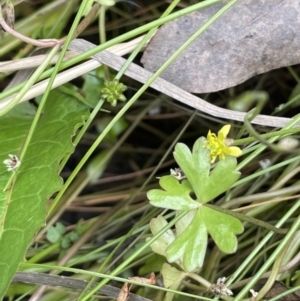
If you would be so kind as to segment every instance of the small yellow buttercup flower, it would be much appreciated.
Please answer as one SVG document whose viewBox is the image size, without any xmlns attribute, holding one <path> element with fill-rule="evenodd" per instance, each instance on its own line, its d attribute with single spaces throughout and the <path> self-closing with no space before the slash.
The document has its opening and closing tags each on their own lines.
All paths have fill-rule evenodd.
<svg viewBox="0 0 300 301">
<path fill-rule="evenodd" d="M 242 150 L 239 148 L 234 146 L 230 146 L 232 142 L 232 140 L 231 139 L 227 139 L 227 136 L 230 130 L 231 126 L 232 125 L 224 125 L 218 133 L 218 136 L 217 136 L 209 130 L 207 137 L 207 144 L 206 148 L 209 149 L 211 158 L 211 163 L 214 163 L 218 155 L 220 159 L 225 159 L 225 155 L 228 155 L 236 157 L 240 156 L 242 154 Z"/>
</svg>

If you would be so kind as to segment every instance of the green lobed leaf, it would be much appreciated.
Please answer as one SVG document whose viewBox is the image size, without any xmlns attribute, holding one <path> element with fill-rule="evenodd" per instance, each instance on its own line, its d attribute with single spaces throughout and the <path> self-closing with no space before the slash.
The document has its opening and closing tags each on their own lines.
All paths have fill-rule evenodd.
<svg viewBox="0 0 300 301">
<path fill-rule="evenodd" d="M 240 172 L 236 171 L 235 170 L 237 163 L 236 158 L 231 156 L 225 156 L 227 157 L 223 160 L 218 161 L 211 173 L 208 180 L 208 184 L 205 190 L 205 198 L 209 201 L 215 198 L 224 192 L 230 189 L 234 183 L 238 180 L 240 176 Z"/>
<path fill-rule="evenodd" d="M 200 202 L 206 202 L 205 193 L 206 191 L 205 186 L 208 182 L 208 179 L 210 167 L 210 159 L 208 150 L 204 147 L 206 139 L 203 137 L 197 139 L 195 143 L 193 149 L 192 153 L 186 144 L 179 143 L 175 146 L 174 157 L 179 166 L 186 176 L 190 183 L 194 192 Z"/>
<path fill-rule="evenodd" d="M 190 195 L 192 191 L 191 186 L 187 180 L 183 180 L 181 184 L 177 179 L 172 176 L 164 176 L 159 180 L 160 185 L 164 190 L 159 189 L 155 189 L 151 190 L 147 193 L 147 196 L 153 206 L 169 209 L 178 210 L 192 210 L 197 208 L 202 205 L 197 201 L 193 200 Z"/>
<path fill-rule="evenodd" d="M 195 216 L 190 224 L 175 240 L 166 250 L 167 258 L 169 262 L 175 262 L 179 260 L 182 261 L 183 266 L 186 271 L 191 272 L 203 265 L 205 255 L 207 246 L 207 232 L 206 227 L 201 217 L 201 208 L 196 211 Z M 185 217 L 181 218 L 184 219 Z"/>
<path fill-rule="evenodd" d="M 166 250 L 169 245 L 175 240 L 175 236 L 172 231 L 172 230 L 169 229 L 150 245 L 151 249 L 156 253 L 163 256 L 166 256 Z M 157 234 L 161 229 L 167 225 L 167 222 L 162 215 L 160 215 L 156 218 L 151 219 L 150 224 L 150 229 L 153 235 Z"/>
<path fill-rule="evenodd" d="M 185 144 L 179 143 L 175 146 L 174 158 L 188 179 L 198 199 L 202 204 L 210 201 L 222 193 L 228 190 L 237 181 L 241 174 L 235 170 L 237 163 L 235 157 L 226 156 L 225 160 L 218 161 L 210 175 L 210 159 L 208 150 L 205 148 L 206 144 L 206 139 L 202 136 L 194 144 L 192 152 L 189 149 Z"/>
<path fill-rule="evenodd" d="M 72 230 L 69 234 L 69 237 L 72 242 L 76 242 L 79 238 L 79 234 L 77 232 L 73 231 Z"/>
<path fill-rule="evenodd" d="M 161 270 L 161 273 L 163 277 L 164 286 L 173 290 L 177 290 L 180 286 L 182 281 L 187 275 L 183 272 L 178 270 L 167 263 L 164 263 Z M 175 294 L 171 292 L 167 292 L 164 301 L 172 301 L 175 296 Z"/>
<path fill-rule="evenodd" d="M 208 232 L 211 235 L 219 249 L 225 253 L 232 253 L 236 251 L 237 243 L 236 234 L 239 234 L 243 232 L 243 225 L 238 219 L 229 215 L 216 211 L 205 206 L 202 207 L 195 210 L 191 210 L 179 221 L 175 224 L 176 230 L 176 237 L 173 232 L 174 231 L 169 230 L 165 233 L 151 245 L 152 250 L 156 253 L 166 257 L 169 262 L 175 262 L 182 266 L 186 271 L 191 272 L 202 266 L 206 252 Z M 150 225 L 151 232 L 154 235 L 163 227 L 167 225 L 167 221 L 161 216 L 158 217 L 151 220 Z"/>
<path fill-rule="evenodd" d="M 166 288 L 170 288 L 174 290 L 176 290 L 179 286 L 181 282 L 186 276 L 187 274 L 179 270 L 167 263 L 164 263 L 162 267 L 161 272 L 163 277 L 164 285 Z"/>
<path fill-rule="evenodd" d="M 235 235 L 243 233 L 243 226 L 240 220 L 232 216 L 219 212 L 207 207 L 203 206 L 200 211 L 200 217 L 203 221 L 207 230 L 212 237 L 219 249 L 225 253 L 234 253 L 237 248 L 237 239 Z"/>
<path fill-rule="evenodd" d="M 169 262 L 176 262 L 181 265 L 182 264 L 184 269 L 190 272 L 202 266 L 206 251 L 207 243 L 207 234 L 209 232 L 220 250 L 226 253 L 234 253 L 237 247 L 237 243 L 236 234 L 242 233 L 243 229 L 242 223 L 237 219 L 229 215 L 208 208 L 202 205 L 211 200 L 231 188 L 232 184 L 238 180 L 240 173 L 235 170 L 237 162 L 235 158 L 228 156 L 223 160 L 219 161 L 212 170 L 210 160 L 209 153 L 206 147 L 206 140 L 203 136 L 195 142 L 192 152 L 185 144 L 178 143 L 175 148 L 174 157 L 187 178 L 180 183 L 178 180 L 171 176 L 165 176 L 160 179 L 160 185 L 164 190 L 155 189 L 148 192 L 148 197 L 152 205 L 159 207 L 180 211 L 187 210 L 187 214 L 179 221 L 175 224 L 176 232 L 176 239 L 172 231 L 170 232 L 172 239 L 163 238 L 162 241 L 158 240 L 151 246 L 153 251 L 166 256 Z M 157 229 L 151 231 L 155 234 L 168 222 L 164 220 L 155 222 Z M 197 198 L 200 202 L 195 201 L 191 197 L 192 192 L 195 192 Z"/>
<path fill-rule="evenodd" d="M 46 203 L 50 196 L 62 187 L 62 181 L 58 174 L 60 161 L 68 154 L 74 151 L 72 139 L 76 129 L 83 123 L 83 117 L 89 113 L 84 106 L 71 96 L 63 94 L 57 90 L 53 90 L 50 94 L 43 113 L 20 165 L 16 172 L 15 177 L 8 190 L 4 192 L 3 189 L 13 173 L 6 170 L 4 164 L 0 165 L 0 268 L 1 272 L 0 283 L 0 298 L 3 296 L 10 282 L 20 263 L 24 258 L 27 249 L 37 231 L 45 224 L 46 214 Z M 32 116 L 22 114 L 21 109 L 24 105 L 18 105 L 12 112 L 0 118 L 0 139 L 1 143 L 0 154 L 0 162 L 8 158 L 8 154 L 14 154 L 19 157 L 22 147 L 32 121 Z"/>
<path fill-rule="evenodd" d="M 197 212 L 196 210 L 192 210 L 188 212 L 187 211 L 187 215 L 186 213 L 183 218 L 182 218 L 175 224 L 176 232 L 176 237 L 178 237 L 181 233 L 185 231 L 187 227 L 191 224 Z"/>
</svg>

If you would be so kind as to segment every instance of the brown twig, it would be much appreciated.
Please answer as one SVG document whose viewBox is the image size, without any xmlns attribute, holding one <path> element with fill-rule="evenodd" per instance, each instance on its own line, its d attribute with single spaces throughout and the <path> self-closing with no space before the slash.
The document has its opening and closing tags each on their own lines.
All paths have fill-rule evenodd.
<svg viewBox="0 0 300 301">
<path fill-rule="evenodd" d="M 61 287 L 81 290 L 85 288 L 89 281 L 62 276 L 39 273 L 23 272 L 17 272 L 13 278 L 13 282 L 20 282 L 50 286 L 55 287 Z M 120 292 L 120 289 L 109 285 L 105 285 L 100 289 L 98 290 L 97 294 L 103 294 L 112 298 L 117 298 Z M 150 299 L 142 297 L 138 295 L 131 293 L 127 301 L 151 301 Z M 94 283 L 91 287 L 95 287 L 98 283 Z"/>
<path fill-rule="evenodd" d="M 31 44 L 38 47 L 48 48 L 56 46 L 58 44 L 60 44 L 60 41 L 56 39 L 43 39 L 39 40 L 33 39 L 22 34 L 18 32 L 13 29 L 8 25 L 3 17 L 1 4 L 0 6 L 0 25 L 6 32 L 23 41 L 29 44 Z"/>
<path fill-rule="evenodd" d="M 60 39 L 39 39 L 39 40 L 28 37 L 15 30 L 8 25 L 3 16 L 1 4 L 0 7 L 0 26 L 8 33 L 21 40 L 26 43 L 31 44 L 38 47 L 46 48 L 50 48 L 55 46 L 59 44 L 60 45 L 64 43 L 67 37 L 67 36 L 64 37 Z M 86 17 L 81 21 L 76 30 L 73 38 L 76 38 L 87 27 L 95 17 L 99 9 L 100 5 L 99 3 L 96 3 L 92 8 Z"/>
</svg>

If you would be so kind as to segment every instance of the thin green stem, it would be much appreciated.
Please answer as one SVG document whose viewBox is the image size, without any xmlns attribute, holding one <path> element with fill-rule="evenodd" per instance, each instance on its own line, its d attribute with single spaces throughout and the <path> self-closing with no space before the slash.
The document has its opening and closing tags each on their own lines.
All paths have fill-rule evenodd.
<svg viewBox="0 0 300 301">
<path fill-rule="evenodd" d="M 260 145 L 258 148 L 237 166 L 236 170 L 240 170 L 249 163 L 253 161 L 254 157 L 255 158 L 266 149 L 266 146 L 264 145 Z M 286 125 L 283 129 L 284 130 L 290 129 L 297 124 L 300 120 L 300 115 L 297 115 L 293 120 Z M 280 137 L 276 136 L 275 136 L 269 139 L 270 144 L 271 143 L 275 141 Z M 235 184 L 237 184 L 236 182 Z"/>
<path fill-rule="evenodd" d="M 2 116 L 12 109 L 15 105 L 17 105 L 24 96 L 33 85 L 36 81 L 37 82 L 40 77 L 42 73 L 47 67 L 50 63 L 53 58 L 58 51 L 60 46 L 56 45 L 50 52 L 47 56 L 44 62 L 38 67 L 30 78 L 22 87 L 22 88 L 13 100 L 6 106 L 2 109 L 0 109 L 0 116 Z"/>
<path fill-rule="evenodd" d="M 104 44 L 106 41 L 106 36 L 105 23 L 105 19 L 106 7 L 103 5 L 102 4 L 100 8 L 99 19 L 99 36 L 100 44 Z"/>
<path fill-rule="evenodd" d="M 224 0 L 208 0 L 203 2 L 193 5 L 160 19 L 151 22 L 113 39 L 109 41 L 75 57 L 65 62 L 60 65 L 61 69 L 60 70 L 67 68 L 84 60 L 99 52 L 104 50 L 111 46 L 118 44 L 152 29 L 153 27 L 157 27 L 163 24 L 178 18 L 185 15 L 223 1 Z M 24 82 L 4 92 L 0 96 L 0 100 L 4 99 L 9 96 L 18 91 L 24 84 Z M 48 77 L 52 74 L 53 70 L 52 68 L 47 71 L 43 73 L 39 79 L 41 80 Z M 237 0 L 232 1 L 236 2 Z"/>
<path fill-rule="evenodd" d="M 140 51 L 148 40 L 150 39 L 153 34 L 157 29 L 157 27 L 153 27 L 143 38 L 142 40 L 129 57 L 126 61 L 126 62 L 119 71 L 115 78 L 115 79 L 119 80 L 121 78 L 125 71 L 132 62 L 136 56 Z M 171 12 L 177 5 L 180 1 L 181 0 L 174 0 L 172 3 L 162 15 L 160 18 L 161 19 L 165 17 L 171 13 Z"/>
<path fill-rule="evenodd" d="M 77 145 L 86 131 L 87 129 L 90 125 L 101 108 L 104 102 L 104 100 L 100 100 L 95 107 L 89 116 L 87 121 L 85 122 L 83 126 L 80 130 L 75 139 L 73 143 L 74 147 Z M 62 168 L 63 168 L 70 157 L 72 155 L 70 154 L 64 158 L 60 164 Z M 54 208 L 56 204 L 54 204 L 56 199 L 51 203 L 51 208 Z"/>
<path fill-rule="evenodd" d="M 105 44 L 106 42 L 106 12 L 107 8 L 105 5 L 101 5 L 100 9 L 99 18 L 98 16 L 99 22 L 98 20 L 99 26 L 99 36 L 100 44 Z M 103 67 L 105 75 L 106 80 L 109 81 L 110 79 L 110 72 L 108 66 L 104 65 Z"/>
<path fill-rule="evenodd" d="M 280 268 L 282 262 L 289 246 L 290 245 L 290 241 L 288 241 L 281 252 L 278 255 L 275 259 L 271 272 L 270 276 L 269 276 L 267 281 L 264 285 L 263 287 L 258 294 L 257 297 L 258 300 L 262 299 L 272 288 L 273 285 L 276 280 L 276 278 L 278 275 Z"/>
<path fill-rule="evenodd" d="M 278 139 L 286 136 L 292 135 L 296 133 L 300 132 L 300 127 L 296 127 L 298 128 L 282 129 L 278 131 L 274 131 L 269 133 L 261 134 L 260 135 L 261 138 L 266 139 L 276 137 L 278 137 Z M 235 140 L 233 145 L 238 146 L 238 145 L 242 145 L 250 143 L 257 141 L 256 137 L 250 137 L 246 138 Z"/>
<path fill-rule="evenodd" d="M 250 263 L 260 250 L 265 247 L 267 243 L 271 238 L 274 234 L 274 232 L 269 232 L 259 243 L 256 247 L 247 258 L 248 259 L 244 260 L 230 278 L 227 283 L 227 285 L 229 285 L 234 282 L 234 281 L 244 270 Z M 280 227 L 299 209 L 300 205 L 300 200 L 298 200 L 281 219 L 281 220 L 274 226 L 278 228 Z M 239 294 L 239 296 L 237 300 L 235 297 L 235 301 L 240 301 L 248 292 L 254 285 L 254 284 L 259 278 L 261 273 L 255 275 L 255 277 L 253 277 L 253 281 L 251 280 L 243 289 Z M 295 230 L 293 226 L 293 231 L 292 229 L 287 233 L 283 239 L 284 240 L 286 240 L 286 237 L 290 236 L 290 233 L 294 233 Z M 262 270 L 264 272 L 269 266 L 268 264 L 267 267 Z M 275 252 L 271 255 L 273 259 L 273 256 Z"/>
<path fill-rule="evenodd" d="M 264 264 L 251 280 L 247 283 L 235 298 L 234 300 L 237 301 L 241 301 L 244 297 L 254 285 L 257 281 L 267 270 L 280 254 L 284 249 L 290 240 L 298 230 L 300 226 L 300 216 L 298 216 L 287 234 L 285 235 L 280 244 L 273 253 L 269 256 L 267 260 Z M 290 216 L 291 212 L 295 212 L 300 206 L 300 200 L 297 201 L 297 202 L 287 213 L 281 220 L 278 224 L 281 223 L 286 220 L 287 217 Z M 267 238 L 271 237 L 270 233 L 265 237 Z M 264 240 L 258 246 L 263 247 L 261 244 L 266 239 L 262 239 Z M 248 258 L 252 256 L 252 253 L 256 253 L 252 251 L 251 255 Z M 244 261 L 243 264 L 244 265 L 247 261 Z M 238 270 L 240 271 L 241 267 Z M 232 280 L 234 277 L 233 275 Z"/>
<path fill-rule="evenodd" d="M 287 68 L 288 70 L 297 82 L 299 85 L 300 83 L 300 79 L 298 75 L 294 70 L 292 66 L 287 66 Z"/>
<path fill-rule="evenodd" d="M 146 90 L 165 70 L 184 50 L 187 47 L 205 30 L 226 11 L 238 0 L 234 0 L 226 5 L 210 19 L 194 34 L 166 61 L 153 75 L 137 92 L 124 106 L 106 127 L 93 144 L 78 164 L 75 169 L 69 177 L 62 188 L 59 192 L 56 198 L 59 199 L 73 180 L 79 171 L 83 166 L 94 151 L 99 145 L 114 125 Z M 51 213 L 54 207 L 51 207 L 49 211 Z"/>
<path fill-rule="evenodd" d="M 126 259 L 114 270 L 109 275 L 113 276 L 118 274 L 127 266 L 140 254 L 147 248 L 163 234 L 169 229 L 173 226 L 181 219 L 185 216 L 187 212 L 182 212 L 164 227 L 156 234 L 151 238 L 142 246 L 130 256 Z M 109 281 L 108 279 L 104 279 L 80 301 L 86 301 L 90 298 L 91 298 L 94 293 Z"/>
<path fill-rule="evenodd" d="M 51 255 L 53 251 L 57 250 L 60 246 L 61 241 L 59 241 L 57 242 L 52 244 L 47 247 L 47 248 L 40 251 L 34 256 L 30 258 L 27 262 L 30 263 L 34 263 L 38 262 L 47 257 L 49 257 L 50 253 Z"/>
<path fill-rule="evenodd" d="M 279 294 L 273 298 L 272 298 L 267 301 L 276 301 L 285 300 L 283 299 L 288 300 L 289 297 L 288 296 L 295 292 L 300 291 L 300 286 L 297 286 L 295 287 L 284 291 L 283 293 Z M 287 298 L 284 298 L 285 297 Z"/>
<path fill-rule="evenodd" d="M 286 234 L 288 230 L 289 229 L 281 229 L 276 227 L 261 220 L 259 220 L 250 216 L 249 216 L 223 208 L 219 206 L 209 204 L 205 204 L 205 206 L 217 211 L 230 215 L 239 219 L 250 223 L 267 229 L 273 232 L 280 234 Z"/>
<path fill-rule="evenodd" d="M 244 286 L 249 280 L 249 278 L 245 278 L 246 275 L 251 273 L 250 271 L 255 269 L 255 267 L 253 267 L 263 256 L 267 256 L 267 252 L 270 250 L 271 250 L 279 244 L 279 242 L 275 242 L 277 243 L 274 243 L 264 247 L 252 260 L 245 268 L 239 278 L 236 283 L 230 286 L 230 289 L 235 289 Z M 242 279 L 244 280 L 239 280 Z"/>
<path fill-rule="evenodd" d="M 280 168 L 287 165 L 300 159 L 300 156 L 296 156 L 296 157 L 291 158 L 277 164 L 276 164 L 264 169 L 257 172 L 256 173 L 242 179 L 233 184 L 232 188 L 243 184 L 248 182 L 260 176 L 272 171 Z"/>
<path fill-rule="evenodd" d="M 27 135 L 19 157 L 21 163 L 22 161 L 24 156 L 31 140 L 31 139 L 41 115 L 46 101 L 46 97 L 43 97 L 41 102 L 36 113 L 31 126 Z M 42 71 L 38 68 L 35 72 L 31 78 L 27 83 L 28 85 L 24 86 L 21 92 L 20 93 L 21 95 L 26 93 L 30 86 L 34 83 L 37 78 L 37 75 Z M 57 46 L 56 46 L 52 49 L 47 58 L 42 65 L 41 64 L 42 69 L 46 67 L 57 52 L 59 48 L 58 44 Z M 16 104 L 21 99 L 20 95 L 17 95 L 15 99 L 6 107 L 3 110 L 6 112 Z M 9 179 L 4 189 L 5 192 L 11 185 L 15 178 L 18 172 L 14 172 Z M 18 100 L 17 102 L 15 101 Z"/>
<path fill-rule="evenodd" d="M 261 136 L 254 128 L 251 124 L 251 119 L 252 121 L 254 117 L 259 114 L 260 110 L 259 110 L 255 108 L 246 114 L 244 120 L 244 124 L 245 128 L 256 140 L 260 142 L 267 147 L 268 147 L 275 152 L 280 152 L 280 151 L 279 147 L 278 147 L 262 137 Z M 278 135 L 275 139 L 279 139 Z"/>
<path fill-rule="evenodd" d="M 53 269 L 61 271 L 66 271 L 76 273 L 80 273 L 91 276 L 96 277 L 105 278 L 99 284 L 98 289 L 105 284 L 110 280 L 114 280 L 143 286 L 158 289 L 162 289 L 163 291 L 167 291 L 175 293 L 179 293 L 177 291 L 161 288 L 157 286 L 149 285 L 135 281 L 114 276 L 117 274 L 133 260 L 136 256 L 140 254 L 169 229 L 175 225 L 179 220 L 185 216 L 186 212 L 183 212 L 177 216 L 164 227 L 156 234 L 151 238 L 137 251 L 127 259 L 120 265 L 119 265 L 117 269 L 108 275 L 100 273 L 83 270 L 65 267 L 39 264 L 35 264 L 25 263 L 21 264 L 21 267 L 25 268 L 36 267 L 41 268 L 45 268 L 51 270 Z M 90 296 L 86 296 L 81 301 L 87 300 Z M 191 296 L 195 297 L 194 295 L 188 294 L 183 294 L 186 296 Z"/>
</svg>

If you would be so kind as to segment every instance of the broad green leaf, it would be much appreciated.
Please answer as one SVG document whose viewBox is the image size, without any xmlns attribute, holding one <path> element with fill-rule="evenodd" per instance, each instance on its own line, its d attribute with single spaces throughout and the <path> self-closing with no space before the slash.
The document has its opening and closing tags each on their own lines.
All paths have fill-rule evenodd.
<svg viewBox="0 0 300 301">
<path fill-rule="evenodd" d="M 207 207 L 203 206 L 200 211 L 200 218 L 204 223 L 207 230 L 212 237 L 219 249 L 225 253 L 235 253 L 237 246 L 237 239 L 235 235 L 243 232 L 243 226 L 241 222 L 236 218 L 232 216 L 219 212 Z"/>
<path fill-rule="evenodd" d="M 231 188 L 232 184 L 236 182 L 240 175 L 240 173 L 234 170 L 236 167 L 236 158 L 228 156 L 224 160 L 220 160 L 216 165 L 210 175 L 210 159 L 208 150 L 205 148 L 206 142 L 206 138 L 202 137 L 195 142 L 192 153 L 185 144 L 178 143 L 175 148 L 174 157 L 176 161 L 188 179 L 199 201 L 203 203 L 210 201 L 222 193 Z"/>
<path fill-rule="evenodd" d="M 6 170 L 4 164 L 0 165 L 0 269 L 1 273 L 0 282 L 0 299 L 4 294 L 6 289 L 24 256 L 28 247 L 37 231 L 45 224 L 46 214 L 46 203 L 50 196 L 62 187 L 62 181 L 58 174 L 59 170 L 59 164 L 63 158 L 74 150 L 72 139 L 76 129 L 83 123 L 84 118 L 88 113 L 85 106 L 72 97 L 56 90 L 51 92 L 47 102 L 28 147 L 25 153 L 20 166 L 16 171 L 15 176 L 8 190 L 4 192 L 3 189 L 13 173 Z M 22 114 L 19 105 L 10 113 L 0 118 L 0 162 L 8 158 L 8 154 L 14 154 L 19 157 L 33 117 Z"/>
<path fill-rule="evenodd" d="M 190 183 L 197 197 L 200 202 L 205 202 L 206 198 L 205 194 L 206 190 L 205 187 L 208 182 L 208 178 L 210 169 L 210 159 L 208 149 L 204 148 L 206 139 L 202 137 L 195 142 L 192 153 L 190 150 L 185 144 L 179 143 L 175 146 L 174 158 L 186 176 Z"/>
<path fill-rule="evenodd" d="M 205 207 L 203 204 L 213 199 L 230 188 L 238 180 L 240 173 L 235 170 L 237 162 L 235 158 L 228 156 L 223 160 L 221 160 L 211 169 L 210 157 L 206 145 L 206 140 L 203 136 L 195 142 L 192 152 L 186 145 L 180 143 L 176 145 L 174 155 L 175 159 L 187 178 L 180 183 L 178 180 L 171 176 L 165 176 L 160 179 L 160 185 L 164 190 L 157 189 L 149 191 L 147 195 L 152 205 L 159 207 L 180 211 L 187 210 L 187 214 L 179 221 L 175 224 L 176 232 L 176 238 L 171 230 L 172 239 L 165 238 L 161 241 L 157 240 L 152 247 L 153 251 L 166 256 L 169 262 L 173 262 L 182 263 L 184 269 L 190 272 L 202 266 L 206 251 L 207 243 L 207 236 L 209 232 L 220 250 L 226 253 L 233 253 L 237 247 L 237 243 L 236 234 L 242 233 L 243 227 L 240 221 L 233 217 Z M 156 233 L 168 223 L 165 220 L 155 221 L 157 229 L 151 233 Z M 198 202 L 191 198 L 192 192 L 196 194 Z"/>
<path fill-rule="evenodd" d="M 181 184 L 177 179 L 172 176 L 164 176 L 159 181 L 160 185 L 164 190 L 159 189 L 155 189 L 151 190 L 147 193 L 147 196 L 153 206 L 170 209 L 177 210 L 192 210 L 198 208 L 202 204 L 193 200 L 190 195 L 192 191 L 191 186 L 187 180 L 183 180 Z"/>
<path fill-rule="evenodd" d="M 197 210 L 194 218 L 191 223 L 175 240 L 166 250 L 168 262 L 175 262 L 179 260 L 182 261 L 183 266 L 186 271 L 191 272 L 203 265 L 204 257 L 206 252 L 207 244 L 207 232 L 206 227 L 201 217 L 201 208 Z"/>
<path fill-rule="evenodd" d="M 174 267 L 167 263 L 164 263 L 161 271 L 163 277 L 164 285 L 167 288 L 171 288 L 174 290 L 176 290 L 179 286 L 182 280 L 186 277 L 186 273 L 178 270 Z"/>
<path fill-rule="evenodd" d="M 190 225 L 194 218 L 197 212 L 196 210 L 192 210 L 188 212 L 187 211 L 187 215 L 186 213 L 183 218 L 182 218 L 175 224 L 176 232 L 176 236 L 178 237 L 182 232 L 186 230 L 186 228 Z"/>
<path fill-rule="evenodd" d="M 164 263 L 162 268 L 161 273 L 163 277 L 164 286 L 173 290 L 177 290 L 180 286 L 182 281 L 186 276 L 186 273 L 183 272 L 178 270 L 167 263 Z M 169 301 L 173 300 L 175 294 L 167 291 L 164 301 Z"/>
<path fill-rule="evenodd" d="M 234 217 L 219 212 L 204 206 L 196 210 L 188 212 L 180 221 L 176 223 L 176 238 L 166 250 L 166 256 L 169 262 L 182 262 L 185 270 L 191 272 L 202 266 L 206 251 L 207 243 L 207 235 L 209 232 L 219 249 L 225 253 L 232 253 L 236 251 L 237 243 L 236 234 L 239 234 L 243 232 L 243 227 L 241 222 Z"/>
<path fill-rule="evenodd" d="M 169 245 L 175 240 L 175 236 L 172 231 L 172 230 L 169 229 L 156 240 L 150 246 L 153 251 L 154 252 L 163 256 L 166 256 L 166 250 Z M 165 220 L 163 216 L 160 215 L 156 218 L 151 219 L 150 224 L 150 229 L 153 235 L 154 235 L 160 231 L 161 229 L 167 225 L 167 221 Z"/>
<path fill-rule="evenodd" d="M 211 200 L 230 189 L 234 183 L 238 180 L 240 176 L 240 172 L 236 171 L 235 170 L 237 163 L 236 157 L 227 156 L 224 160 L 220 160 L 216 165 L 212 171 L 208 179 L 208 183 L 205 190 L 205 194 L 207 201 Z"/>
</svg>

